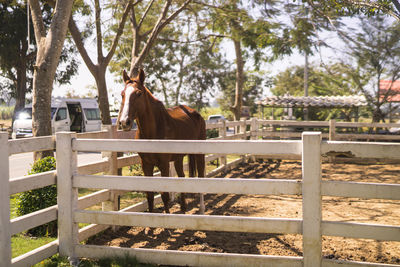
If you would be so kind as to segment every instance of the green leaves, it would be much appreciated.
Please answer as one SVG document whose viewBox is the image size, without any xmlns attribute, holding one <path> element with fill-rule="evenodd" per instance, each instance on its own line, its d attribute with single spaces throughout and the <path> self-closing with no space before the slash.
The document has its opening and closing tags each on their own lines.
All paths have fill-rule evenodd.
<svg viewBox="0 0 400 267">
<path fill-rule="evenodd" d="M 46 187 L 25 192 L 18 195 L 17 206 L 17 215 L 20 216 L 58 204 L 57 203 L 57 190 L 56 185 L 52 185 Z M 33 164 L 31 169 L 28 173 L 29 175 L 49 171 L 56 169 L 56 162 L 54 157 L 46 157 L 37 161 Z M 27 233 L 34 236 L 57 236 L 57 223 L 58 222 L 54 221 L 47 224 L 28 230 Z"/>
</svg>

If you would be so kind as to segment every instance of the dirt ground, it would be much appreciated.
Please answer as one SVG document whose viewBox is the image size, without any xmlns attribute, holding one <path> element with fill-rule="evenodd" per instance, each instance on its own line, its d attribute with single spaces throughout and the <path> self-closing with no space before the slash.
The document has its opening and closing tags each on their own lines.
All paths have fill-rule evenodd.
<svg viewBox="0 0 400 267">
<path fill-rule="evenodd" d="M 138 227 L 122 227 L 115 233 L 108 231 L 92 240 L 89 244 L 138 248 L 151 248 L 173 250 L 271 255 L 292 256 L 302 256 L 302 235 L 255 234 L 201 231 L 191 231 L 180 229 L 166 229 L 158 228 L 154 229 Z M 302 204 L 300 196 L 221 195 L 209 194 L 205 196 L 206 206 L 206 214 L 215 215 L 262 217 L 284 218 L 302 218 Z M 323 220 L 334 221 L 368 223 L 392 225 L 400 226 L 400 201 L 396 201 L 372 199 L 368 200 L 355 198 L 323 197 Z M 323 254 L 324 258 L 396 264 L 400 264 L 400 242 L 392 242 L 324 236 L 323 241 Z M 400 184 L 400 165 L 378 165 L 334 164 L 324 163 L 322 169 L 322 179 L 328 180 Z M 236 178 L 301 179 L 301 162 L 295 161 L 284 161 L 280 163 L 264 161 L 254 163 L 244 164 L 219 177 Z M 189 214 L 198 213 L 197 199 L 189 198 Z M 180 213 L 178 204 L 173 202 L 172 213 Z M 162 212 L 162 206 L 158 206 L 157 212 Z"/>
</svg>

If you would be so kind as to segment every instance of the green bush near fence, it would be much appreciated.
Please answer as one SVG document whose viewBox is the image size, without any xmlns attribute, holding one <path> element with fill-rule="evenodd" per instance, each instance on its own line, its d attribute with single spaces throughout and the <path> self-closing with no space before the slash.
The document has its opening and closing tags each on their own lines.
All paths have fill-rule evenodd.
<svg viewBox="0 0 400 267">
<path fill-rule="evenodd" d="M 19 194 L 17 202 L 17 215 L 20 216 L 58 204 L 57 203 L 57 190 L 56 185 L 52 185 L 46 187 L 25 192 Z M 46 157 L 37 161 L 33 164 L 31 169 L 28 174 L 28 175 L 49 171 L 56 169 L 56 162 L 54 157 Z M 57 236 L 57 223 L 58 222 L 54 221 L 31 229 L 27 231 L 28 234 L 36 237 L 41 236 Z"/>
<path fill-rule="evenodd" d="M 0 119 L 3 120 L 8 120 L 12 119 L 13 114 L 14 110 L 14 108 L 12 105 L 11 107 L 7 106 L 0 106 Z"/>
</svg>

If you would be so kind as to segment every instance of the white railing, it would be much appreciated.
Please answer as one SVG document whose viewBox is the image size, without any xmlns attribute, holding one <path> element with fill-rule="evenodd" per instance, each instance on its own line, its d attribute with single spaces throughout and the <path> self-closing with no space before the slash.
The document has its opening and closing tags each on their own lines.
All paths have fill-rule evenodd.
<svg viewBox="0 0 400 267">
<path fill-rule="evenodd" d="M 58 253 L 58 240 L 54 241 L 15 258 L 11 259 L 11 236 L 57 219 L 58 207 L 57 205 L 22 216 L 10 220 L 9 211 L 9 196 L 15 194 L 56 184 L 57 176 L 57 171 L 52 171 L 9 179 L 9 174 L 8 157 L 14 154 L 36 151 L 53 150 L 56 148 L 56 140 L 55 136 L 32 138 L 13 140 L 8 140 L 7 133 L 1 133 L 0 147 L 2 148 L 0 152 L 1 165 L 0 171 L 1 181 L 10 185 L 0 188 L 1 197 L 4 197 L 1 212 L 0 222 L 3 227 L 0 230 L 0 262 L 11 262 L 12 266 L 24 266 L 33 265 L 57 253 Z M 115 152 L 109 153 L 102 151 L 105 158 L 101 161 L 77 166 L 80 174 L 91 174 L 100 173 L 117 174 L 119 168 L 140 163 L 139 155 L 119 156 Z M 118 196 L 122 194 L 125 190 L 118 191 L 106 190 L 101 190 L 78 199 L 78 206 L 81 210 L 107 201 L 111 201 L 112 210 L 118 210 Z M 115 127 L 105 126 L 102 132 L 79 133 L 76 137 L 83 138 L 90 138 L 105 139 L 109 138 L 132 139 L 135 135 L 135 131 L 128 132 L 116 131 Z M 108 228 L 108 226 L 92 224 L 79 230 L 79 240 L 82 241 Z M 242 158 L 229 163 L 221 159 L 222 165 L 206 175 L 211 176 L 234 166 L 242 162 L 246 158 Z M 126 211 L 144 211 L 147 207 L 147 202 L 142 202 L 123 209 Z M 219 158 L 224 158 L 224 155 L 207 155 L 206 162 L 212 161 Z M 155 203 L 161 202 L 161 198 L 159 196 L 155 198 Z M 104 209 L 111 208 L 103 205 Z M 185 171 L 188 167 L 185 164 Z M 173 171 L 170 175 L 174 175 Z"/>
<path fill-rule="evenodd" d="M 117 157 L 116 151 L 129 151 L 154 152 L 154 143 L 144 141 L 108 140 L 114 138 L 133 138 L 132 132 L 117 132 L 109 127 L 103 132 L 78 134 L 72 141 L 75 150 L 83 150 L 102 151 L 105 157 L 101 162 L 77 166 L 78 177 L 72 187 L 89 187 L 103 189 L 92 194 L 78 199 L 77 208 L 81 210 L 111 199 L 112 205 L 111 210 L 117 211 L 117 196 L 127 190 L 141 190 L 148 187 L 157 192 L 157 182 L 168 187 L 168 191 L 193 192 L 192 187 L 203 193 L 239 193 L 248 194 L 256 192 L 263 194 L 281 193 L 290 194 L 301 194 L 303 184 L 291 181 L 277 181 L 209 179 L 185 179 L 151 178 L 152 180 L 140 178 L 141 183 L 137 183 L 137 178 L 127 178 L 116 176 L 119 168 L 139 163 L 138 155 Z M 56 149 L 55 137 L 32 138 L 17 140 L 7 140 L 7 133 L 0 133 L 0 175 L 2 183 L 10 185 L 0 187 L 0 200 L 2 204 L 0 215 L 0 263 L 11 262 L 12 266 L 23 266 L 32 265 L 57 253 L 59 248 L 59 240 L 55 241 L 11 260 L 10 236 L 56 219 L 59 207 L 55 206 L 10 220 L 9 207 L 9 195 L 55 184 L 57 179 L 56 171 L 54 171 L 16 178 L 9 180 L 9 169 L 8 156 L 12 154 Z M 211 141 L 164 141 L 162 148 L 169 152 L 178 151 L 186 153 L 213 153 L 206 158 L 207 162 L 220 157 L 221 166 L 205 176 L 211 177 L 242 162 L 245 156 L 228 164 L 226 160 L 226 154 L 236 154 L 255 155 L 274 158 L 302 158 L 302 141 L 264 141 L 261 143 L 269 147 L 264 150 L 256 140 L 265 126 L 264 122 L 253 119 L 247 121 L 223 122 L 207 125 L 208 129 L 215 128 L 219 129 L 219 137 Z M 399 185 L 373 184 L 324 181 L 320 183 L 322 195 L 349 197 L 399 199 Z M 352 156 L 363 158 L 384 158 L 399 159 L 398 144 L 380 143 L 367 144 L 363 143 L 326 141 L 321 143 L 321 156 L 329 156 L 336 153 L 351 151 Z M 381 236 L 388 237 L 399 236 L 397 228 L 366 225 L 355 225 L 360 231 L 351 231 L 355 235 L 360 236 L 364 234 L 373 238 Z M 229 261 L 259 262 L 267 258 L 273 262 L 296 263 L 302 262 L 301 258 L 270 257 L 249 255 L 230 255 Z M 192 262 L 194 258 L 202 262 L 214 261 L 219 255 L 190 254 L 179 252 L 162 252 L 166 258 Z M 280 232 L 280 222 L 273 219 L 263 219 L 259 221 L 247 218 L 251 230 L 259 229 Z M 197 220 L 213 220 L 211 225 L 218 225 L 231 218 L 208 217 L 183 215 L 185 219 L 166 219 L 169 224 L 176 220 L 188 224 Z M 354 226 L 333 222 L 321 222 L 322 234 L 331 234 L 337 231 L 345 231 Z M 109 227 L 96 223 L 79 230 L 78 240 L 81 241 Z M 289 227 L 288 233 L 302 233 L 302 221 L 290 219 L 281 225 Z M 144 211 L 148 205 L 144 202 L 127 208 L 117 214 L 123 218 L 129 218 L 122 212 L 133 211 Z M 150 255 L 152 259 L 159 259 L 160 253 L 153 250 L 139 250 L 139 254 L 143 251 L 144 255 Z M 75 216 L 83 216 L 86 221 L 96 215 L 77 212 Z M 227 134 L 226 127 L 241 128 L 233 134 Z M 275 121 L 274 123 L 288 126 L 298 122 Z M 86 175 L 100 172 L 109 173 L 108 177 Z M 111 177 L 116 185 L 124 182 L 124 186 L 107 186 Z M 221 141 L 221 139 L 247 139 L 252 141 Z M 104 248 L 91 247 L 90 249 L 104 254 Z M 237 229 L 239 222 L 231 222 L 232 230 Z M 249 189 L 244 190 L 242 184 L 249 183 Z M 311 122 L 316 126 L 327 122 Z M 112 250 L 117 254 L 126 249 Z M 388 124 L 387 127 L 396 127 L 400 125 Z M 368 127 L 372 125 L 363 125 L 350 127 Z M 86 251 L 88 247 L 83 247 L 80 253 Z M 148 215 L 144 214 L 144 225 Z M 161 149 L 157 143 L 157 153 Z M 94 180 L 98 186 L 92 185 Z M 169 216 L 161 215 L 161 219 Z M 255 226 L 263 225 L 260 229 Z M 310 123 L 303 126 L 310 127 Z M 157 197 L 156 202 L 161 200 Z M 90 140 L 94 138 L 101 140 Z"/>
<path fill-rule="evenodd" d="M 400 158 L 400 144 L 341 142 L 322 141 L 321 133 L 303 133 L 302 140 L 294 141 L 225 141 L 127 140 L 84 140 L 67 133 L 58 133 L 57 149 L 70 152 L 58 159 L 57 164 L 64 167 L 58 170 L 59 194 L 63 204 L 59 209 L 63 211 L 59 216 L 60 225 L 59 248 L 60 254 L 74 258 L 90 256 L 96 258 L 108 256 L 123 256 L 127 254 L 137 257 L 139 261 L 158 264 L 202 266 L 229 265 L 247 266 L 251 265 L 314 266 L 340 266 L 343 262 L 322 258 L 322 235 L 400 241 L 400 226 L 395 226 L 327 221 L 322 220 L 322 195 L 400 200 L 400 185 L 392 184 L 353 183 L 329 181 L 321 182 L 321 157 L 328 153 L 350 151 L 359 158 L 378 157 L 387 157 Z M 158 153 L 201 153 L 275 155 L 302 155 L 303 177 L 301 182 L 287 180 L 223 179 L 144 177 L 124 177 L 112 175 L 83 175 L 76 171 L 76 155 L 78 151 L 114 151 Z M 92 188 L 118 190 L 159 191 L 201 193 L 268 194 L 268 195 L 295 194 L 303 196 L 303 219 L 283 218 L 278 219 L 268 218 L 253 218 L 237 216 L 221 216 L 136 213 L 120 211 L 87 211 L 77 208 L 77 199 L 76 192 L 78 188 Z M 77 223 L 173 228 L 196 230 L 225 231 L 260 233 L 303 234 L 303 257 L 282 257 L 243 255 L 224 253 L 209 253 L 139 249 L 112 248 L 89 245 L 79 245 Z M 346 262 L 347 266 L 359 266 L 358 262 Z M 373 266 L 387 266 L 384 264 L 376 264 Z"/>
<path fill-rule="evenodd" d="M 1 181 L 10 186 L 2 186 L 0 189 L 1 196 L 8 199 L 3 201 L 0 220 L 2 225 L 0 241 L 0 256 L 2 264 L 9 262 L 14 266 L 27 266 L 35 264 L 57 253 L 58 251 L 58 239 L 52 242 L 15 258 L 11 259 L 11 236 L 52 221 L 57 220 L 58 207 L 57 205 L 22 216 L 10 220 L 9 213 L 9 196 L 18 193 L 36 189 L 55 184 L 57 178 L 56 171 L 52 171 L 26 176 L 9 179 L 8 157 L 13 154 L 30 152 L 35 151 L 54 150 L 56 147 L 55 136 L 22 139 L 16 140 L 8 140 L 7 133 L 0 133 L 1 139 L 1 146 L 0 156 L 2 164 L 8 165 L 0 168 Z M 104 190 L 79 198 L 79 207 L 84 209 L 108 200 L 113 197 L 110 190 Z M 91 174 L 102 172 L 109 172 L 111 158 L 107 158 L 99 162 L 79 166 L 78 168 L 81 173 Z M 79 236 L 80 240 L 84 240 L 93 235 L 105 229 L 105 226 L 91 225 L 80 230 Z M 106 127 L 104 131 L 78 134 L 81 138 L 103 138 L 112 137 L 111 132 L 111 127 Z M 138 163 L 138 156 L 130 156 L 117 158 L 119 168 L 120 167 Z M 116 133 L 122 138 L 133 138 L 134 132 L 127 133 L 121 132 Z"/>
</svg>

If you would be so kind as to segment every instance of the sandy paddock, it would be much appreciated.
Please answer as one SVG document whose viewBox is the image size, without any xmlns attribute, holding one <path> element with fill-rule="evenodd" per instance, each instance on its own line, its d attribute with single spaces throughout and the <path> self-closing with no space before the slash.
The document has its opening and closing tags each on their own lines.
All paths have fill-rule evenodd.
<svg viewBox="0 0 400 267">
<path fill-rule="evenodd" d="M 257 234 L 199 231 L 193 231 L 178 229 L 166 229 L 158 228 L 154 229 L 138 227 L 122 227 L 115 233 L 109 230 L 89 242 L 91 244 L 138 248 L 152 248 L 174 250 L 273 255 L 294 256 L 302 256 L 302 235 Z M 206 214 L 215 215 L 285 218 L 302 218 L 302 205 L 301 196 L 219 195 L 209 194 L 205 196 L 206 206 Z M 400 226 L 400 201 L 396 201 L 373 199 L 368 200 L 355 198 L 323 197 L 323 219 L 331 221 L 356 222 L 392 225 Z M 324 236 L 323 241 L 323 254 L 324 258 L 396 264 L 400 264 L 400 242 L 392 242 Z M 400 165 L 380 165 L 339 164 L 323 163 L 322 168 L 322 180 L 332 180 L 400 184 Z M 283 161 L 278 167 L 275 162 L 262 161 L 242 165 L 219 177 L 235 178 L 301 179 L 301 161 Z M 188 208 L 190 209 L 188 213 L 193 214 L 198 212 L 197 200 L 190 198 Z M 178 204 L 173 202 L 172 213 L 180 213 Z M 162 212 L 162 206 L 158 206 L 157 212 Z"/>
</svg>

